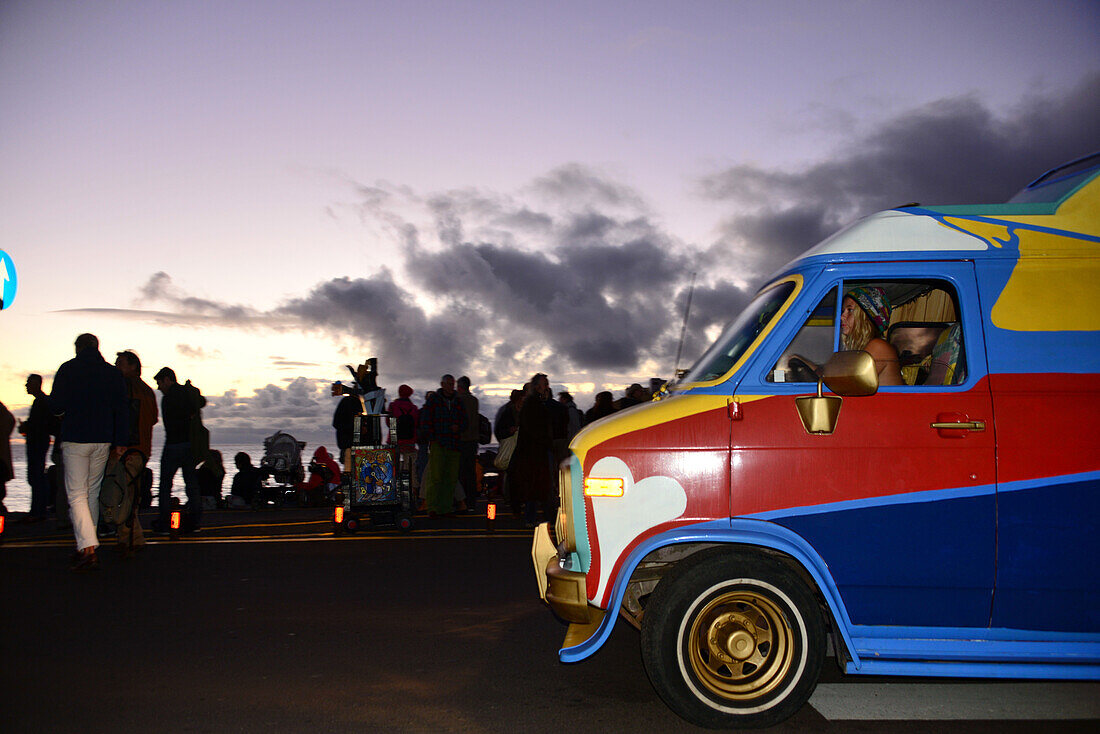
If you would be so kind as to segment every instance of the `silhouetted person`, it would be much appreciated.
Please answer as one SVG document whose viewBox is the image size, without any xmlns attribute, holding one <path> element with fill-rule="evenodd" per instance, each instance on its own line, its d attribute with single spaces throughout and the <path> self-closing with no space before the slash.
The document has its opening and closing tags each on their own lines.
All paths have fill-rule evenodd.
<svg viewBox="0 0 1100 734">
<path fill-rule="evenodd" d="M 332 424 L 335 429 L 339 458 L 345 465 L 346 470 L 351 471 L 350 463 L 346 456 L 346 452 L 353 444 L 354 418 L 363 412 L 363 407 L 360 399 L 357 395 L 345 394 L 340 401 L 335 409 Z"/>
<path fill-rule="evenodd" d="M 441 389 L 431 396 L 421 413 L 421 439 L 429 444 L 429 457 L 424 479 L 429 516 L 453 514 L 454 504 L 454 490 L 458 477 L 460 454 L 459 450 L 460 438 L 466 426 L 466 415 L 455 389 L 455 381 L 452 375 L 446 374 L 441 377 Z"/>
<path fill-rule="evenodd" d="M 558 393 L 558 400 L 561 405 L 565 407 L 568 420 L 566 434 L 566 440 L 567 444 L 578 433 L 584 422 L 584 419 L 571 394 L 565 390 Z"/>
<path fill-rule="evenodd" d="M 232 481 L 230 501 L 230 507 L 246 507 L 251 505 L 255 496 L 260 492 L 264 476 L 263 472 L 258 468 L 252 465 L 250 457 L 246 452 L 240 452 L 235 455 L 234 460 L 237 472 Z"/>
<path fill-rule="evenodd" d="M 74 341 L 76 356 L 59 367 L 54 379 L 49 400 L 53 414 L 62 415 L 61 436 L 65 481 L 77 550 L 72 566 L 73 571 L 87 571 L 98 567 L 96 527 L 99 515 L 99 491 L 112 442 L 116 447 L 116 455 L 121 456 L 128 438 L 129 413 L 126 384 L 121 371 L 106 362 L 100 353 L 98 340 L 93 334 L 82 334 Z"/>
<path fill-rule="evenodd" d="M 27 462 L 27 477 L 31 492 L 31 503 L 30 512 L 26 519 L 30 522 L 37 522 L 45 519 L 50 501 L 50 487 L 45 475 L 46 459 L 50 447 L 53 418 L 50 412 L 48 399 L 42 390 L 42 377 L 37 374 L 30 374 L 25 383 L 26 392 L 33 397 L 31 408 L 27 419 L 19 424 L 19 432 L 24 436 Z"/>
<path fill-rule="evenodd" d="M 129 350 L 116 353 L 115 366 L 120 370 L 126 382 L 129 405 L 128 437 L 124 445 L 123 459 L 127 475 L 131 479 L 134 496 L 132 516 L 117 526 L 117 537 L 120 551 L 124 556 L 140 550 L 146 545 L 138 511 L 141 503 L 142 485 L 151 453 L 153 427 L 159 420 L 159 413 L 155 394 L 150 386 L 141 379 L 141 362 L 136 353 Z"/>
<path fill-rule="evenodd" d="M 479 423 L 479 399 L 470 392 L 471 382 L 469 376 L 460 376 L 456 382 L 458 397 L 465 412 L 466 424 L 460 436 L 459 447 L 459 472 L 458 477 L 465 494 L 466 508 L 471 511 L 475 510 L 478 497 L 476 461 L 478 451 Z"/>
<path fill-rule="evenodd" d="M 525 390 L 511 390 L 509 402 L 502 406 L 495 417 L 494 426 L 494 434 L 497 439 L 498 443 L 515 434 L 519 428 L 519 416 L 525 396 Z M 509 501 L 512 514 L 517 518 L 522 516 L 521 505 L 515 490 L 515 484 L 510 480 L 508 471 L 501 472 L 503 485 L 502 491 Z"/>
<path fill-rule="evenodd" d="M 419 410 L 410 398 L 414 390 L 407 384 L 401 384 L 398 389 L 399 397 L 390 403 L 388 411 L 395 419 L 398 450 L 402 468 L 410 471 L 411 492 L 414 508 L 417 504 L 416 499 L 420 496 L 420 473 L 416 467 L 418 452 L 416 441 L 419 420 Z"/>
<path fill-rule="evenodd" d="M 206 400 L 191 384 L 180 385 L 172 368 L 164 367 L 154 376 L 158 389 L 162 392 L 161 411 L 165 433 L 165 439 L 160 466 L 159 505 L 158 519 L 154 523 L 154 530 L 162 533 L 167 532 L 169 524 L 173 480 L 177 470 L 182 470 L 189 510 L 188 529 L 194 531 L 200 530 L 202 508 L 201 493 L 195 469 L 197 461 L 192 450 L 191 441 L 192 422 L 197 419 Z"/>
<path fill-rule="evenodd" d="M 596 394 L 594 405 L 585 414 L 585 423 L 586 425 L 617 411 L 614 405 L 612 393 L 608 391 L 603 391 Z"/>
<path fill-rule="evenodd" d="M 621 410 L 641 403 L 646 400 L 645 393 L 642 387 L 637 383 L 632 383 L 626 390 L 623 398 L 618 401 L 618 409 Z"/>
<path fill-rule="evenodd" d="M 319 446 L 315 451 L 308 467 L 309 478 L 305 482 L 300 482 L 295 485 L 298 495 L 299 506 L 321 505 L 335 486 L 339 485 L 341 478 L 340 467 L 324 446 Z"/>
<path fill-rule="evenodd" d="M 221 451 L 211 450 L 207 453 L 207 457 L 196 469 L 196 477 L 199 483 L 202 500 L 208 507 L 216 508 L 221 504 L 222 486 L 226 472 L 223 464 Z"/>
<path fill-rule="evenodd" d="M 552 402 L 548 379 L 545 374 L 539 373 L 532 377 L 520 411 L 517 444 L 508 468 L 509 480 L 514 485 L 517 498 L 523 503 L 525 526 L 530 528 L 535 526 L 539 510 L 545 508 L 550 495 L 552 484 L 551 457 L 553 436 L 552 419 L 547 403 Z"/>
<path fill-rule="evenodd" d="M 10 436 L 16 425 L 16 420 L 13 414 L 0 401 L 0 515 L 7 515 L 7 510 L 4 501 L 6 494 L 6 483 L 14 479 L 14 468 L 11 456 L 10 441 Z"/>
</svg>

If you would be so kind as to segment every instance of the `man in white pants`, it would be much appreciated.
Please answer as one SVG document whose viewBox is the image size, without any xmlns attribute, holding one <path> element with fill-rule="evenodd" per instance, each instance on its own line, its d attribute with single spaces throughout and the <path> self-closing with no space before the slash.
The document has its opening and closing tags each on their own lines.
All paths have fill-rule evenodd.
<svg viewBox="0 0 1100 734">
<path fill-rule="evenodd" d="M 71 568 L 78 573 L 98 568 L 96 528 L 99 516 L 99 491 L 111 445 L 124 446 L 127 438 L 128 416 L 127 391 L 122 372 L 104 360 L 99 350 L 98 338 L 91 334 L 81 334 L 75 341 L 76 357 L 62 364 L 57 371 L 50 396 L 50 406 L 54 414 L 62 415 L 61 440 L 66 486 L 77 549 Z"/>
</svg>

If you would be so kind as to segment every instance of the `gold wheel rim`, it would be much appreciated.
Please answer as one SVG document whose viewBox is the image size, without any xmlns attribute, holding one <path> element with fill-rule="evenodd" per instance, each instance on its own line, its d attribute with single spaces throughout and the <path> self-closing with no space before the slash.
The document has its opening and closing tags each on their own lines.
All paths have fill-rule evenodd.
<svg viewBox="0 0 1100 734">
<path fill-rule="evenodd" d="M 724 699 L 742 701 L 757 699 L 770 693 L 784 681 L 790 670 L 795 656 L 793 632 L 780 608 L 770 599 L 750 590 L 724 592 L 712 600 L 694 618 L 687 640 L 689 665 L 695 676 L 708 691 Z"/>
</svg>

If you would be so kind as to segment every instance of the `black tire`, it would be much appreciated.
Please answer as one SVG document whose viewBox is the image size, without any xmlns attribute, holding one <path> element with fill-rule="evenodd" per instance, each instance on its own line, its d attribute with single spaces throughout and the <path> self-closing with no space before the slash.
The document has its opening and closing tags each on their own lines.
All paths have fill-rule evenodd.
<svg viewBox="0 0 1100 734">
<path fill-rule="evenodd" d="M 653 686 L 666 704 L 687 721 L 710 728 L 753 728 L 773 726 L 797 712 L 811 696 L 818 679 L 825 654 L 825 631 L 823 615 L 813 595 L 797 574 L 781 562 L 766 556 L 719 548 L 705 551 L 679 564 L 662 579 L 648 602 L 642 624 L 641 643 L 643 661 Z"/>
</svg>

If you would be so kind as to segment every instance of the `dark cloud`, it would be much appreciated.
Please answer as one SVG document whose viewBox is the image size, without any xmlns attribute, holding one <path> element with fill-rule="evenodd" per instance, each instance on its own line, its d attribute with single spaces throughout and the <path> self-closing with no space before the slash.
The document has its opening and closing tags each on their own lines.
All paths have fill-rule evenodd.
<svg viewBox="0 0 1100 734">
<path fill-rule="evenodd" d="M 319 285 L 304 297 L 290 300 L 275 310 L 274 315 L 282 317 L 294 317 L 306 325 L 369 342 L 371 353 L 379 355 L 390 365 L 398 366 L 407 377 L 418 379 L 437 377 L 441 366 L 469 365 L 478 353 L 484 320 L 478 312 L 462 307 L 450 308 L 430 317 L 416 302 L 410 293 L 395 283 L 389 270 L 384 270 L 368 278 L 338 278 Z"/>
<path fill-rule="evenodd" d="M 742 165 L 733 167 L 702 180 L 701 190 L 706 196 L 732 202 L 746 212 L 730 217 L 722 226 L 723 235 L 712 255 L 719 256 L 740 252 L 747 256 L 747 263 L 764 276 L 856 217 L 907 203 L 946 204 L 1003 202 L 1048 168 L 1100 149 L 1096 128 L 1100 113 L 1100 72 L 1086 78 L 1063 97 L 1032 96 L 1008 112 L 998 116 L 974 96 L 945 99 L 901 114 L 828 160 L 796 172 Z"/>
<path fill-rule="evenodd" d="M 753 295 L 753 289 L 740 288 L 727 280 L 721 280 L 713 284 L 696 286 L 692 298 L 692 307 L 685 338 L 684 355 L 694 357 L 702 353 L 710 344 L 705 335 L 707 330 L 717 326 L 724 326 L 742 311 Z"/>
<path fill-rule="evenodd" d="M 573 163 L 561 166 L 535 181 L 531 187 L 533 191 L 546 197 L 555 203 L 563 203 L 570 206 L 593 207 L 603 209 L 610 207 L 624 207 L 639 210 L 645 208 L 644 201 L 640 195 L 630 187 L 610 179 L 581 164 Z"/>
<path fill-rule="evenodd" d="M 154 274 L 139 290 L 142 302 L 158 302 L 170 305 L 178 312 L 190 315 L 205 316 L 232 323 L 244 324 L 257 318 L 258 314 L 255 310 L 245 306 L 221 303 L 189 295 L 175 285 L 167 273 L 161 271 Z"/>
<path fill-rule="evenodd" d="M 268 384 L 255 390 L 255 394 L 249 397 L 241 397 L 234 389 L 217 396 L 207 396 L 207 404 L 203 411 L 204 423 L 210 428 L 212 444 L 255 443 L 258 451 L 262 451 L 262 439 L 278 430 L 283 430 L 311 444 L 332 440 L 331 416 L 335 406 L 335 399 L 331 397 L 328 382 L 299 377 L 288 380 L 284 386 Z"/>
<path fill-rule="evenodd" d="M 474 312 L 488 313 L 482 340 L 515 342 L 519 336 L 563 360 L 562 368 L 628 370 L 652 354 L 660 334 L 669 324 L 671 299 L 688 269 L 683 247 L 635 212 L 625 218 L 587 210 L 546 215 L 550 225 L 545 238 L 536 238 L 532 250 L 497 242 L 454 242 L 451 233 L 457 231 L 452 218 L 462 202 L 434 197 L 435 210 L 450 213 L 438 236 L 448 245 L 433 251 L 418 248 L 409 254 L 408 269 L 413 279 L 426 290 Z"/>
</svg>

